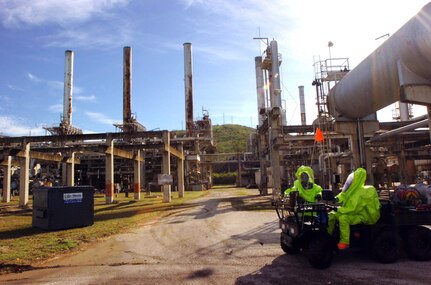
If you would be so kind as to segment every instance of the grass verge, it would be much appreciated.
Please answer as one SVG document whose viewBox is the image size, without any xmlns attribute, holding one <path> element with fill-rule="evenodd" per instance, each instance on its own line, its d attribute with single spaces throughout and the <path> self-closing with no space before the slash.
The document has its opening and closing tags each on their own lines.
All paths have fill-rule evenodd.
<svg viewBox="0 0 431 285">
<path fill-rule="evenodd" d="M 122 233 L 168 214 L 170 210 L 187 208 L 186 202 L 209 193 L 206 191 L 186 191 L 185 198 L 173 198 L 171 203 L 163 203 L 161 193 L 136 201 L 131 198 L 126 198 L 121 193 L 116 199 L 114 204 L 105 204 L 105 195 L 95 195 L 94 210 L 94 222 L 93 226 L 55 231 L 46 231 L 32 227 L 32 209 L 16 211 L 12 211 L 18 204 L 17 196 L 10 204 L 0 203 L 2 210 L 0 214 L 0 273 L 17 272 L 31 269 L 31 265 L 59 255 L 75 251 L 90 243 L 114 234 Z"/>
</svg>

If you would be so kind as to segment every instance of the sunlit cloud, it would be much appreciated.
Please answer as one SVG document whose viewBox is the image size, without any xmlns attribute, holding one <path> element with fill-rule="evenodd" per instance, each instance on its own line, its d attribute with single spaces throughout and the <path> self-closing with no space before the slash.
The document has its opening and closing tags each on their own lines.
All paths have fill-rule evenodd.
<svg viewBox="0 0 431 285">
<path fill-rule="evenodd" d="M 36 76 L 31 73 L 27 73 L 27 76 L 31 81 L 36 82 L 40 82 L 41 80 Z"/>
<path fill-rule="evenodd" d="M 82 101 L 87 102 L 92 101 L 96 101 L 96 96 L 92 95 L 90 96 L 74 96 L 73 98 L 78 101 Z"/>
<path fill-rule="evenodd" d="M 116 120 L 109 118 L 105 115 L 101 113 L 95 112 L 85 112 L 86 116 L 88 116 L 91 120 L 104 124 L 113 126 L 112 125 L 118 122 L 118 120 Z"/>
<path fill-rule="evenodd" d="M 31 73 L 27 73 L 27 76 L 30 81 L 36 83 L 40 84 L 44 84 L 49 87 L 49 88 L 57 91 L 64 90 L 64 82 L 56 80 L 49 80 L 43 79 Z M 74 94 L 78 94 L 82 93 L 82 88 L 74 85 L 73 88 L 73 92 Z M 92 96 L 89 96 L 89 99 L 86 100 L 92 100 Z M 84 100 L 86 99 L 81 99 Z"/>
<path fill-rule="evenodd" d="M 7 136 L 17 136 L 42 135 L 46 132 L 41 125 L 36 125 L 32 126 L 29 122 L 25 122 L 22 118 L 18 117 L 10 116 L 0 116 L 0 135 Z"/>
<path fill-rule="evenodd" d="M 44 47 L 58 47 L 69 48 L 72 46 L 79 48 L 83 48 L 90 49 L 90 48 L 107 49 L 123 46 L 125 42 L 129 42 L 133 37 L 132 30 L 128 27 L 127 23 L 113 25 L 108 23 L 105 25 L 87 25 L 84 27 L 78 27 L 66 28 L 57 32 L 40 38 L 44 43 Z"/>
<path fill-rule="evenodd" d="M 63 112 L 63 105 L 61 104 L 55 104 L 50 106 L 49 105 L 49 109 L 48 107 L 49 111 L 50 111 L 54 113 L 59 113 Z"/>
<path fill-rule="evenodd" d="M 17 91 L 22 91 L 25 90 L 17 86 L 11 84 L 7 84 L 7 86 L 10 90 Z"/>
<path fill-rule="evenodd" d="M 112 10 L 127 4 L 130 0 L 79 0 L 69 1 L 47 0 L 28 1 L 16 0 L 0 1 L 0 19 L 3 25 L 7 27 L 33 26 L 38 25 L 54 23 L 64 26 L 74 23 L 78 23 L 87 21 L 93 17 L 103 17 Z"/>
</svg>

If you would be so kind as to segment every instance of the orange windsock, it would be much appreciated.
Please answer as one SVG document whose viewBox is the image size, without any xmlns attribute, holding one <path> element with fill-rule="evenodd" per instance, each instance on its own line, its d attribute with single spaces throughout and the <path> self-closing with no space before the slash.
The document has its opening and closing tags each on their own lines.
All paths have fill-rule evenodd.
<svg viewBox="0 0 431 285">
<path fill-rule="evenodd" d="M 315 142 L 322 142 L 324 141 L 324 137 L 322 132 L 319 127 L 318 129 L 317 127 L 315 134 Z"/>
</svg>

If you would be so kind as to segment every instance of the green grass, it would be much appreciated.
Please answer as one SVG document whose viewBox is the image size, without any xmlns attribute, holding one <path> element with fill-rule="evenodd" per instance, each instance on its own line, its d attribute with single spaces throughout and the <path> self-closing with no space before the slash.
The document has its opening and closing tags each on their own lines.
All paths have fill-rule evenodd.
<svg viewBox="0 0 431 285">
<path fill-rule="evenodd" d="M 32 227 L 32 210 L 5 213 L 5 211 L 0 212 L 0 272 L 17 271 L 21 268 L 58 255 L 76 250 L 90 243 L 114 234 L 122 233 L 168 214 L 170 210 L 186 208 L 185 202 L 205 195 L 209 192 L 193 191 L 187 191 L 184 198 L 173 198 L 171 203 L 163 203 L 161 194 L 151 196 L 151 198 L 146 198 L 142 195 L 139 201 L 131 200 L 134 198 L 125 198 L 122 194 L 115 198 L 115 204 L 105 204 L 105 197 L 101 195 L 95 195 L 94 210 L 94 222 L 92 226 L 55 231 L 46 231 Z M 6 207 L 17 206 L 18 202 L 17 197 L 9 204 L 0 203 L 2 210 Z M 172 194 L 177 197 L 177 192 Z"/>
</svg>

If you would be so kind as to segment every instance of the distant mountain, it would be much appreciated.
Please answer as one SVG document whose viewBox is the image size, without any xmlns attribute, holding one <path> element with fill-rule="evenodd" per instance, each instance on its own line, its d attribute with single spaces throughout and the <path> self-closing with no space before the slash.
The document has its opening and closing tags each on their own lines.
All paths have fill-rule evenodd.
<svg viewBox="0 0 431 285">
<path fill-rule="evenodd" d="M 214 145 L 215 145 L 217 153 L 245 152 L 246 148 L 247 142 L 251 133 L 255 132 L 255 129 L 241 125 L 229 124 L 224 125 L 214 125 L 213 128 Z"/>
</svg>

